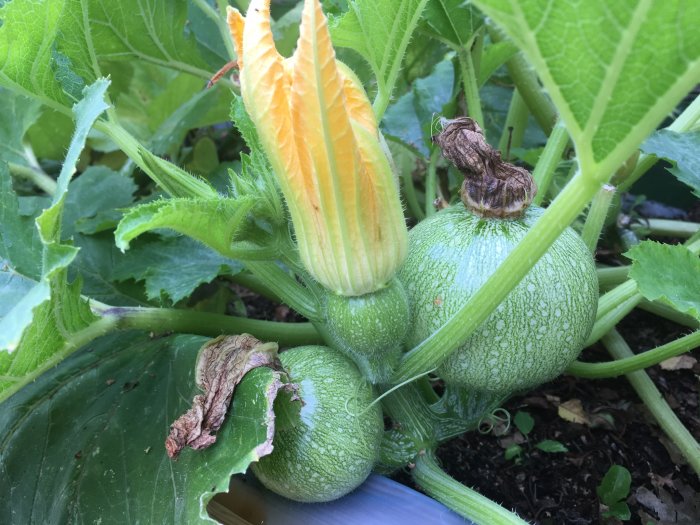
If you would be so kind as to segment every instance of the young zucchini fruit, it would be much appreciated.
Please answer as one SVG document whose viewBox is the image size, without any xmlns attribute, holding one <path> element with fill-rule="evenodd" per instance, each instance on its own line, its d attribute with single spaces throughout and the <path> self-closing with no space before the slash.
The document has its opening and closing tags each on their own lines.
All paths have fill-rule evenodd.
<svg viewBox="0 0 700 525">
<path fill-rule="evenodd" d="M 443 154 L 466 174 L 461 193 L 463 204 L 454 205 L 421 222 L 409 233 L 409 256 L 397 275 L 405 285 L 414 315 L 407 342 L 408 347 L 415 346 L 428 337 L 456 313 L 484 283 L 545 211 L 529 204 L 536 190 L 529 174 L 525 170 L 506 163 L 485 143 L 478 127 L 469 119 L 458 119 L 448 124 L 436 141 L 443 149 Z M 567 228 L 523 279 L 469 339 L 443 362 L 436 372 L 448 383 L 475 390 L 506 395 L 536 386 L 557 376 L 578 356 L 595 320 L 598 295 L 597 277 L 591 254 L 581 239 L 571 228 Z"/>
<path fill-rule="evenodd" d="M 298 385 L 302 404 L 296 424 L 278 427 L 273 440 L 274 451 L 251 465 L 253 472 L 267 488 L 289 499 L 304 502 L 323 502 L 336 499 L 352 491 L 367 478 L 375 464 L 383 431 L 382 411 L 379 403 L 368 407 L 376 399 L 373 390 L 350 359 L 330 348 L 319 346 L 305 346 L 282 352 L 279 357 L 292 382 Z"/>
<path fill-rule="evenodd" d="M 350 357 L 356 364 L 365 378 L 374 384 L 388 382 L 401 357 L 403 349 L 402 344 L 406 337 L 407 327 L 410 322 L 410 313 L 408 299 L 403 286 L 397 279 L 392 279 L 386 286 L 377 291 L 359 296 L 349 297 L 328 293 L 325 303 L 325 324 L 326 336 L 333 346 Z"/>
</svg>

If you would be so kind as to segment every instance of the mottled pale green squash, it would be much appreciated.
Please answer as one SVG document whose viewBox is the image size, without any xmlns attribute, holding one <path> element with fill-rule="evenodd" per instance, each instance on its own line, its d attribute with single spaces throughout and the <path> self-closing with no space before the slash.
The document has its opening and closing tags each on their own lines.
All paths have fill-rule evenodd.
<svg viewBox="0 0 700 525">
<path fill-rule="evenodd" d="M 462 346 L 445 360 L 436 372 L 447 382 L 475 390 L 508 394 L 535 386 L 556 377 L 578 356 L 594 322 L 598 295 L 597 276 L 592 258 L 583 242 L 571 228 L 567 228 L 521 282 Z M 521 219 L 484 219 L 473 214 L 459 204 L 442 211 L 417 225 L 409 234 L 409 256 L 397 275 L 405 285 L 414 317 L 407 343 L 410 348 L 426 339 L 452 316 L 479 289 L 544 211 L 532 205 Z"/>
<path fill-rule="evenodd" d="M 345 356 L 330 348 L 319 346 L 304 346 L 281 353 L 280 358 L 292 381 L 300 386 L 300 395 L 304 403 L 300 410 L 300 421 L 295 425 L 285 425 L 276 431 L 273 442 L 273 453 L 252 464 L 252 471 L 267 488 L 290 499 L 305 502 L 320 502 L 334 500 L 353 490 L 368 477 L 376 461 L 383 430 L 382 410 L 379 403 L 367 409 L 375 397 L 372 387 L 362 377 L 356 366 Z"/>
</svg>

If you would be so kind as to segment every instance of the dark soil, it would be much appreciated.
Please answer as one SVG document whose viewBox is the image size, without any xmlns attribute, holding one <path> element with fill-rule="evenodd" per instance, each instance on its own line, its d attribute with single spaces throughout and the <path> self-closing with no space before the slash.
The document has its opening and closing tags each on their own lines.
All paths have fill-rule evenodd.
<svg viewBox="0 0 700 525">
<path fill-rule="evenodd" d="M 523 519 L 541 524 L 568 524 L 577 525 L 621 522 L 601 517 L 604 510 L 596 494 L 596 488 L 611 465 L 623 465 L 632 474 L 632 486 L 627 501 L 632 515 L 627 524 L 700 524 L 700 481 L 653 419 L 625 379 L 590 380 L 564 376 L 523 396 L 511 400 L 503 407 L 513 416 L 519 411 L 528 412 L 535 420 L 533 430 L 524 437 L 513 424 L 501 435 L 473 432 L 462 436 L 440 447 L 437 454 L 447 472 L 461 482 L 518 513 Z M 691 369 L 669 370 L 653 367 L 647 371 L 676 414 L 694 436 L 700 437 L 699 387 L 700 365 L 696 362 Z M 690 330 L 644 312 L 634 311 L 618 328 L 634 351 L 643 351 L 677 338 Z M 578 399 L 588 420 L 587 424 L 574 423 L 559 416 L 559 404 Z M 543 452 L 534 446 L 543 440 L 556 440 L 567 448 L 568 452 Z M 590 361 L 605 360 L 608 356 L 601 346 L 586 351 L 581 359 Z M 521 456 L 507 461 L 504 451 L 515 442 L 522 448 Z M 413 486 L 408 471 L 396 474 L 396 479 Z"/>
</svg>

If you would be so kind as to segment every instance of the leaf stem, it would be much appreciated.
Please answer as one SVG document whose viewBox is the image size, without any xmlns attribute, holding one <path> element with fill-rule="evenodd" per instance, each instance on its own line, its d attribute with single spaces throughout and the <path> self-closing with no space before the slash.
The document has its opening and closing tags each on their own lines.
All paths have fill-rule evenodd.
<svg viewBox="0 0 700 525">
<path fill-rule="evenodd" d="M 700 346 L 700 331 L 696 331 L 666 344 L 639 354 L 610 362 L 600 363 L 590 363 L 574 361 L 565 372 L 575 376 L 587 378 L 606 378 L 619 376 L 637 370 L 643 369 L 657 364 L 669 358 L 682 354 Z"/>
<path fill-rule="evenodd" d="M 569 135 L 563 123 L 559 120 L 554 126 L 536 166 L 532 173 L 533 178 L 538 188 L 538 192 L 533 200 L 533 204 L 540 205 L 544 200 L 547 194 L 553 178 L 556 169 L 569 141 Z"/>
<path fill-rule="evenodd" d="M 673 220 L 659 219 L 647 219 L 641 223 L 635 223 L 630 226 L 633 231 L 639 231 L 648 232 L 648 236 L 654 236 L 688 238 L 700 231 L 700 223 Z"/>
<path fill-rule="evenodd" d="M 520 281 L 560 234 L 577 216 L 599 189 L 600 184 L 578 173 L 562 191 L 522 240 L 501 264 L 481 288 L 451 318 L 429 337 L 405 355 L 392 381 L 398 383 L 438 366 L 447 356 L 462 344 Z"/>
<path fill-rule="evenodd" d="M 678 418 L 654 384 L 645 371 L 639 370 L 627 374 L 626 376 L 630 383 L 663 430 L 678 448 L 696 473 L 700 476 L 700 446 L 687 429 Z M 613 358 L 620 360 L 634 355 L 625 341 L 616 330 L 612 330 L 604 336 L 602 341 L 606 348 Z"/>
<path fill-rule="evenodd" d="M 56 191 L 57 185 L 56 181 L 39 168 L 37 168 L 9 162 L 8 164 L 11 174 L 18 177 L 29 181 L 52 197 Z"/>
<path fill-rule="evenodd" d="M 320 315 L 318 302 L 310 291 L 302 286 L 296 279 L 274 262 L 262 261 L 252 261 L 248 260 L 243 263 L 249 271 L 262 282 L 285 303 L 300 314 L 312 321 L 318 321 Z"/>
<path fill-rule="evenodd" d="M 425 189 L 425 216 L 429 217 L 435 214 L 436 211 L 434 203 L 436 197 L 437 187 L 436 165 L 440 155 L 440 149 L 435 147 L 430 156 L 426 178 Z"/>
<path fill-rule="evenodd" d="M 414 480 L 426 493 L 464 517 L 473 521 L 479 525 L 527 525 L 524 520 L 491 500 L 460 483 L 443 471 L 438 464 L 433 451 L 427 451 L 423 454 L 418 456 L 415 467 L 412 472 Z"/>
<path fill-rule="evenodd" d="M 596 320 L 590 335 L 584 345 L 584 347 L 590 346 L 596 342 L 613 328 L 640 303 L 643 297 L 639 292 L 636 282 L 630 279 L 611 290 L 599 298 Z"/>
<path fill-rule="evenodd" d="M 471 40 L 469 45 L 463 47 L 458 50 L 457 54 L 462 82 L 467 106 L 467 112 L 469 116 L 475 120 L 482 129 L 484 128 L 484 121 L 479 92 L 477 75 L 470 50 Z"/>
<path fill-rule="evenodd" d="M 606 183 L 597 193 L 592 202 L 581 234 L 582 239 L 591 253 L 595 254 L 596 247 L 607 216 L 610 205 L 615 194 L 615 187 Z"/>
<path fill-rule="evenodd" d="M 278 342 L 284 346 L 297 346 L 307 344 L 322 344 L 322 339 L 311 323 L 285 323 L 252 319 L 188 310 L 157 308 L 127 307 L 113 307 L 99 312 L 105 318 L 115 318 L 116 328 L 122 330 L 135 329 L 161 333 L 170 331 L 215 337 L 224 334 L 232 334 L 249 333 L 261 340 Z"/>
<path fill-rule="evenodd" d="M 508 72 L 533 116 L 546 134 L 550 134 L 556 121 L 557 115 L 556 109 L 550 100 L 544 93 L 535 73 L 520 52 L 506 62 Z M 492 26 L 489 26 L 489 33 L 494 43 L 505 40 L 499 30 Z"/>
<path fill-rule="evenodd" d="M 628 276 L 631 266 L 621 266 L 617 267 L 612 267 L 598 268 L 597 273 L 600 290 L 607 290 L 615 286 L 617 286 L 628 280 Z"/>
<path fill-rule="evenodd" d="M 506 119 L 499 143 L 498 149 L 500 150 L 504 159 L 509 161 L 510 153 L 514 148 L 521 147 L 529 115 L 529 111 L 518 91 L 516 87 L 513 92 Z"/>
</svg>

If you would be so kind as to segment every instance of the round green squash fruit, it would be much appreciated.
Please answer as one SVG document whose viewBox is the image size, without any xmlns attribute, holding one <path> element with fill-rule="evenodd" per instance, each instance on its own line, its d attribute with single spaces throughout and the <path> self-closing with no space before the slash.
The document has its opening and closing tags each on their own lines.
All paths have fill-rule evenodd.
<svg viewBox="0 0 700 525">
<path fill-rule="evenodd" d="M 474 333 L 439 366 L 437 373 L 447 383 L 478 391 L 507 395 L 536 386 L 557 376 L 578 356 L 595 320 L 598 295 L 597 277 L 592 257 L 582 240 L 571 228 L 567 228 L 523 279 Z M 410 232 L 408 257 L 398 274 L 406 289 L 414 316 L 407 342 L 409 349 L 427 338 L 456 313 L 485 282 L 545 211 L 532 205 L 520 218 L 481 218 L 459 204 L 444 210 L 421 222 Z"/>
<path fill-rule="evenodd" d="M 355 365 L 350 359 L 333 349 L 321 346 L 304 346 L 282 352 L 279 357 L 292 382 L 299 386 L 299 396 L 303 402 L 296 424 L 277 428 L 273 441 L 273 452 L 252 465 L 252 469 L 257 478 L 269 489 L 292 500 L 304 502 L 322 502 L 334 500 L 350 492 L 362 483 L 371 473 L 378 455 L 383 432 L 383 418 L 380 403 L 368 407 L 376 399 L 372 386 L 364 379 Z"/>
</svg>

